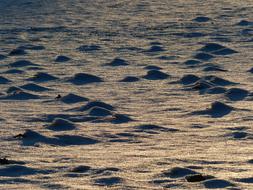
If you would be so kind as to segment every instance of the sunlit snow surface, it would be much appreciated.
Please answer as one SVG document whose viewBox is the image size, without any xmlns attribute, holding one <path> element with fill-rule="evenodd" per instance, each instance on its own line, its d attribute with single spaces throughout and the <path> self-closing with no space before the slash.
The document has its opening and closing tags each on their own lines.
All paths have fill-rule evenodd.
<svg viewBox="0 0 253 190">
<path fill-rule="evenodd" d="M 130 190 L 139 189 L 253 189 L 253 132 L 252 128 L 253 114 L 253 68 L 253 4 L 251 0 L 215 0 L 211 1 L 193 0 L 162 0 L 158 1 L 138 0 L 107 1 L 97 0 L 17 0 L 0 0 L 0 7 L 0 129 L 1 134 L 0 145 L 0 189 L 106 189 Z"/>
</svg>

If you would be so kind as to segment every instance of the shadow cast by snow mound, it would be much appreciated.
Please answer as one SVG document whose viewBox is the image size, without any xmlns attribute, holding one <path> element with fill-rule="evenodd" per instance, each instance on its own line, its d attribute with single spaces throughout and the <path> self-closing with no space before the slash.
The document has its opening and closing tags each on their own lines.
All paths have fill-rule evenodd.
<svg viewBox="0 0 253 190">
<path fill-rule="evenodd" d="M 28 123 L 29 122 L 53 122 L 54 119 L 59 118 L 68 120 L 72 122 L 87 122 L 92 121 L 98 119 L 98 117 L 94 117 L 90 116 L 87 114 L 64 114 L 58 113 L 60 114 L 43 114 L 38 117 L 33 118 L 35 117 L 27 118 Z"/>
<path fill-rule="evenodd" d="M 95 168 L 85 165 L 81 165 L 74 167 L 70 169 L 68 174 L 65 175 L 68 177 L 81 177 L 89 175 L 95 177 L 101 177 L 96 179 L 106 178 L 110 178 L 108 176 L 112 175 L 117 172 L 121 170 L 120 169 L 112 167 L 100 168 Z M 102 182 L 102 180 L 100 181 Z M 102 183 L 100 184 L 102 185 Z"/>
<path fill-rule="evenodd" d="M 168 128 L 159 126 L 157 125 L 147 124 L 145 125 L 140 125 L 135 127 L 134 132 L 142 132 L 152 134 L 157 134 L 161 132 L 176 132 L 180 130 L 173 128 Z"/>
</svg>

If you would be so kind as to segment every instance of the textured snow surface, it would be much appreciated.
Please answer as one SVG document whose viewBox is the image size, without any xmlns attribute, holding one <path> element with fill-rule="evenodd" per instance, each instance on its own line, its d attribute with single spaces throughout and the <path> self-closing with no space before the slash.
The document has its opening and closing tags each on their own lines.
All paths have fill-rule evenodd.
<svg viewBox="0 0 253 190">
<path fill-rule="evenodd" d="M 210 1 L 194 0 L 160 0 L 156 1 L 142 0 L 105 1 L 99 0 L 0 0 L 0 179 L 0 189 L 116 189 L 120 190 L 155 189 L 228 189 L 232 190 L 253 189 L 253 95 L 253 1 L 215 0 Z"/>
</svg>

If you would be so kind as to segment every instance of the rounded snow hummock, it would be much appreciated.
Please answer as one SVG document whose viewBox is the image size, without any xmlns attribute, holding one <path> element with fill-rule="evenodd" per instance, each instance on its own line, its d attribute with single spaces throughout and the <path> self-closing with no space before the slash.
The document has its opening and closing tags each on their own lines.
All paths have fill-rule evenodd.
<svg viewBox="0 0 253 190">
<path fill-rule="evenodd" d="M 31 62 L 32 61 L 24 60 L 21 60 L 14 62 L 8 65 L 11 67 L 21 67 L 34 66 L 38 66 L 38 65 Z"/>
<path fill-rule="evenodd" d="M 58 79 L 58 78 L 54 76 L 44 72 L 39 72 L 37 73 L 32 77 L 28 79 L 27 80 L 35 82 L 46 82 Z"/>
<path fill-rule="evenodd" d="M 149 70 L 145 76 L 142 77 L 149 80 L 161 80 L 169 78 L 169 75 L 158 70 Z"/>
<path fill-rule="evenodd" d="M 2 72 L 5 74 L 21 74 L 25 73 L 25 71 L 17 69 L 9 69 L 9 70 Z"/>
<path fill-rule="evenodd" d="M 10 94 L 15 93 L 19 91 L 21 91 L 23 90 L 19 87 L 14 86 L 10 86 L 6 91 L 7 94 Z"/>
<path fill-rule="evenodd" d="M 202 79 L 197 80 L 196 82 L 192 83 L 187 86 L 186 90 L 191 90 L 195 91 L 196 90 L 200 92 L 201 94 L 204 90 L 205 91 L 210 88 L 215 87 L 215 85 L 209 82 Z"/>
<path fill-rule="evenodd" d="M 0 96 L 0 99 L 3 100 L 25 100 L 36 99 L 40 99 L 40 96 L 38 95 L 33 94 L 20 90 L 16 91 L 13 91 L 13 92 L 3 96 Z"/>
<path fill-rule="evenodd" d="M 27 54 L 27 53 L 24 49 L 18 48 L 17 49 L 13 49 L 9 54 L 9 56 L 22 56 Z"/>
<path fill-rule="evenodd" d="M 180 80 L 180 82 L 184 85 L 188 85 L 192 84 L 196 82 L 200 79 L 198 76 L 191 74 L 187 74 L 189 75 L 184 75 Z"/>
<path fill-rule="evenodd" d="M 194 55 L 194 58 L 202 61 L 208 61 L 214 58 L 214 56 L 210 54 L 206 53 L 196 53 L 198 54 Z"/>
<path fill-rule="evenodd" d="M 83 106 L 80 107 L 74 110 L 81 111 L 86 111 L 94 107 L 97 107 L 104 108 L 104 109 L 112 111 L 116 109 L 111 105 L 106 103 L 105 103 L 101 101 L 91 101 L 89 102 Z"/>
<path fill-rule="evenodd" d="M 162 68 L 158 66 L 154 65 L 149 65 L 145 67 L 144 68 L 144 69 L 149 70 L 161 70 Z"/>
<path fill-rule="evenodd" d="M 77 94 L 70 93 L 60 98 L 60 101 L 65 103 L 68 104 L 72 104 L 85 101 L 87 101 L 90 99 L 81 96 L 75 95 Z"/>
<path fill-rule="evenodd" d="M 0 61 L 3 60 L 7 58 L 7 56 L 0 54 Z"/>
<path fill-rule="evenodd" d="M 199 51 L 208 52 L 213 52 L 226 48 L 226 47 L 217 43 L 209 43 L 205 44 L 201 49 L 200 47 Z"/>
<path fill-rule="evenodd" d="M 215 189 L 222 189 L 227 187 L 231 187 L 235 186 L 234 184 L 228 181 L 219 179 L 209 179 L 211 180 L 207 180 L 203 182 L 203 184 L 206 188 Z"/>
<path fill-rule="evenodd" d="M 152 46 L 147 50 L 145 51 L 148 53 L 153 53 L 165 51 L 165 50 L 162 46 L 158 45 L 154 45 Z"/>
<path fill-rule="evenodd" d="M 70 170 L 70 172 L 77 173 L 85 173 L 93 169 L 89 166 L 84 165 L 80 165 L 80 166 L 75 167 Z"/>
<path fill-rule="evenodd" d="M 103 82 L 103 80 L 101 78 L 94 75 L 83 73 L 78 73 L 76 74 L 72 77 L 67 80 L 67 81 L 72 83 L 76 85 L 83 85 L 91 83 L 94 83 Z"/>
<path fill-rule="evenodd" d="M 163 172 L 162 175 L 163 176 L 173 178 L 180 178 L 184 177 L 188 175 L 191 175 L 198 174 L 198 172 L 195 172 L 195 171 L 188 168 L 178 167 L 174 167 L 168 170 Z"/>
<path fill-rule="evenodd" d="M 70 58 L 66 56 L 62 55 L 60 55 L 56 57 L 55 62 L 66 62 L 70 60 Z"/>
<path fill-rule="evenodd" d="M 140 80 L 138 77 L 132 76 L 126 76 L 125 78 L 119 81 L 120 82 L 136 82 Z"/>
<path fill-rule="evenodd" d="M 239 26 L 253 26 L 253 21 L 242 20 L 238 23 L 236 24 Z"/>
<path fill-rule="evenodd" d="M 97 106 L 90 108 L 89 113 L 90 116 L 100 117 L 104 117 L 112 115 L 113 114 L 110 110 L 100 107 Z"/>
<path fill-rule="evenodd" d="M 2 167 L 0 170 L 0 176 L 5 177 L 19 178 L 23 178 L 25 176 L 32 175 L 45 174 L 49 174 L 49 171 L 44 170 L 36 169 L 22 165 L 16 164 L 11 164 L 6 167 Z"/>
<path fill-rule="evenodd" d="M 105 64 L 105 65 L 110 66 L 115 66 L 113 67 L 120 66 L 126 66 L 130 64 L 125 60 L 121 58 L 116 58 L 113 60 L 109 63 Z"/>
<path fill-rule="evenodd" d="M 209 17 L 203 16 L 199 16 L 195 18 L 191 21 L 200 22 L 207 22 L 211 20 Z"/>
<path fill-rule="evenodd" d="M 102 186 L 112 186 L 121 184 L 123 181 L 123 179 L 119 177 L 101 177 L 103 178 L 98 178 L 94 180 L 95 184 L 95 185 Z"/>
<path fill-rule="evenodd" d="M 157 125 L 151 124 L 144 124 L 142 125 L 136 126 L 134 132 L 143 132 L 152 134 L 156 134 L 160 132 L 177 132 L 178 130 L 174 128 L 168 128 Z"/>
<path fill-rule="evenodd" d="M 219 86 L 224 86 L 233 85 L 237 84 L 237 83 L 229 81 L 225 79 L 218 77 L 217 77 L 213 75 L 209 75 L 202 78 L 205 80 L 206 80 L 211 83 Z"/>
<path fill-rule="evenodd" d="M 72 130 L 76 129 L 76 125 L 72 122 L 66 119 L 59 118 L 55 118 L 52 123 L 53 124 L 50 124 L 47 128 L 51 130 L 58 131 Z"/>
<path fill-rule="evenodd" d="M 215 71 L 213 72 L 219 71 L 217 72 L 221 71 L 219 72 L 224 72 L 228 71 L 218 66 L 214 65 L 209 65 L 207 66 L 202 70 L 206 72 L 210 72 Z"/>
<path fill-rule="evenodd" d="M 31 91 L 38 92 L 48 91 L 51 90 L 51 89 L 41 86 L 37 84 L 31 83 L 27 83 L 29 84 L 25 84 L 21 86 L 19 86 L 20 88 Z"/>
<path fill-rule="evenodd" d="M 31 50 L 36 50 L 34 51 L 43 50 L 46 48 L 42 45 L 35 45 L 31 44 L 28 44 L 20 46 L 19 45 L 18 49 Z"/>
<path fill-rule="evenodd" d="M 239 101 L 244 99 L 248 96 L 249 92 L 247 90 L 238 88 L 233 88 L 229 89 L 225 94 L 225 97 L 232 101 Z"/>
<path fill-rule="evenodd" d="M 215 43 L 207 43 L 204 47 L 200 48 L 199 51 L 206 52 L 216 55 L 228 55 L 236 53 L 238 53 L 238 52 L 232 49 L 226 47 L 222 45 Z"/>
<path fill-rule="evenodd" d="M 201 64 L 202 62 L 198 60 L 192 59 L 188 60 L 183 63 L 186 65 L 191 65 L 189 66 Z"/>
<path fill-rule="evenodd" d="M 224 103 L 217 101 L 216 101 L 211 104 L 211 108 L 209 108 L 205 110 L 198 111 L 192 112 L 192 115 L 208 115 L 214 118 L 219 118 L 224 116 L 228 114 L 232 111 L 236 109 L 231 106 L 227 105 Z"/>
<path fill-rule="evenodd" d="M 81 52 L 91 52 L 101 50 L 101 47 L 97 45 L 83 45 L 77 48 L 77 50 Z"/>
<path fill-rule="evenodd" d="M 248 72 L 253 73 L 253 67 L 246 72 Z"/>
<path fill-rule="evenodd" d="M 0 84 L 7 84 L 11 82 L 10 80 L 4 77 L 0 76 Z"/>
</svg>

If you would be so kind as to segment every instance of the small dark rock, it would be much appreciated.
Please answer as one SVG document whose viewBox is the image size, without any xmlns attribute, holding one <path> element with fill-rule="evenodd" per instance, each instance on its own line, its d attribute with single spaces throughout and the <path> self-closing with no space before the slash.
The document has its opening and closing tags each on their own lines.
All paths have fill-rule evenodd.
<svg viewBox="0 0 253 190">
<path fill-rule="evenodd" d="M 59 100 L 60 99 L 63 97 L 59 94 L 58 94 L 55 99 Z"/>
<path fill-rule="evenodd" d="M 24 134 L 17 134 L 19 135 L 15 135 L 14 138 L 21 139 L 26 137 L 26 135 Z"/>
<path fill-rule="evenodd" d="M 10 164 L 9 160 L 6 158 L 0 158 L 0 165 L 5 165 Z"/>
<path fill-rule="evenodd" d="M 201 174 L 195 174 L 193 175 L 188 175 L 184 178 L 188 181 L 186 182 L 198 182 L 203 181 L 207 179 L 210 179 L 212 177 L 210 176 L 204 176 Z"/>
<path fill-rule="evenodd" d="M 91 171 L 91 167 L 87 166 L 82 166 L 84 165 L 80 166 L 79 166 L 72 169 L 71 172 L 78 173 L 85 173 L 89 171 L 90 169 Z"/>
</svg>

